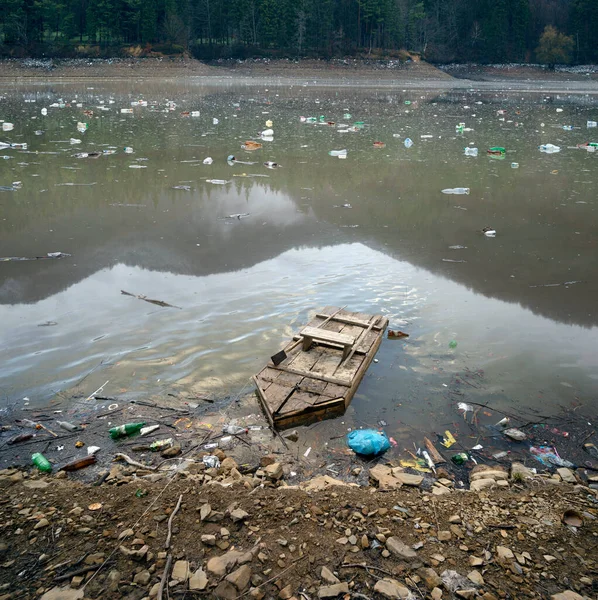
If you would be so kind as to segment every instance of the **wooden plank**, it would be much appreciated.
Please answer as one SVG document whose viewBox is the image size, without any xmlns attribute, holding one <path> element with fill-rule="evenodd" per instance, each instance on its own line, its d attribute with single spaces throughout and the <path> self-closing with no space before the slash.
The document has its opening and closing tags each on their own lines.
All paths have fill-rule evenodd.
<svg viewBox="0 0 598 600">
<path fill-rule="evenodd" d="M 299 333 L 304 337 L 312 339 L 310 340 L 328 342 L 343 345 L 353 345 L 356 337 L 339 333 L 321 328 L 306 327 Z"/>
<path fill-rule="evenodd" d="M 339 365 L 339 367 L 344 364 L 348 364 L 351 359 L 355 353 L 356 347 L 365 337 L 371 330 L 374 324 L 379 321 L 380 317 L 376 316 L 371 318 L 368 328 L 362 331 L 353 348 L 348 355 L 343 357 L 343 361 Z"/>
<path fill-rule="evenodd" d="M 431 440 L 424 436 L 424 444 L 430 454 L 430 456 L 435 465 L 445 463 L 447 462 L 438 451 L 433 444 Z"/>
<path fill-rule="evenodd" d="M 381 333 L 368 354 L 364 355 L 361 365 L 353 378 L 352 383 L 345 397 L 345 407 L 348 407 L 355 393 L 369 366 L 373 360 L 382 341 L 383 335 Z M 385 329 L 388 322 L 386 318 L 382 323 Z M 356 356 L 354 356 L 352 360 L 355 360 Z"/>
<path fill-rule="evenodd" d="M 341 399 L 334 399 L 324 404 L 312 406 L 305 410 L 298 411 L 282 415 L 275 419 L 275 424 L 278 429 L 285 429 L 301 425 L 307 425 L 324 419 L 342 415 L 345 410 L 345 406 Z"/>
<path fill-rule="evenodd" d="M 351 387 L 351 382 L 337 378 L 329 377 L 321 375 L 308 371 L 304 371 L 290 367 L 279 365 L 277 369 L 310 378 L 336 384 L 342 386 L 347 387 Z"/>
<path fill-rule="evenodd" d="M 346 316 L 337 316 L 333 317 L 332 321 L 338 321 L 338 322 L 356 326 L 358 327 L 367 328 L 369 323 L 366 321 L 356 319 Z M 316 317 L 321 319 L 326 318 L 326 315 L 317 312 Z M 372 329 L 379 331 L 383 328 L 377 325 Z"/>
<path fill-rule="evenodd" d="M 331 383 L 327 383 L 323 393 L 323 395 L 328 396 L 332 398 L 343 396 L 343 398 L 347 391 L 345 387 L 341 386 Z"/>
<path fill-rule="evenodd" d="M 279 365 L 279 367 L 284 366 L 302 371 L 309 371 L 321 356 L 324 349 L 323 347 L 316 347 L 311 349 L 308 353 L 304 352 L 299 352 L 292 361 L 285 365 Z"/>
<path fill-rule="evenodd" d="M 334 376 L 334 372 L 339 362 L 339 352 L 331 349 L 324 349 L 324 350 L 320 358 L 313 366 L 310 372 L 313 373 L 315 372 L 322 375 L 330 377 Z"/>
<path fill-rule="evenodd" d="M 252 378 L 257 389 L 257 395 L 258 399 L 267 418 L 273 431 L 275 430 L 275 424 L 271 413 L 268 404 L 265 393 L 260 386 L 260 384 L 256 376 L 253 376 Z"/>
</svg>

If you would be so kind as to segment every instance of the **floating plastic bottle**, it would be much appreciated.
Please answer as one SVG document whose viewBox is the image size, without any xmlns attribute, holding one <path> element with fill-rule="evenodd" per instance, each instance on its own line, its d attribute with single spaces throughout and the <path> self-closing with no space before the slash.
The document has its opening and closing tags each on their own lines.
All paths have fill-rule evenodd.
<svg viewBox="0 0 598 600">
<path fill-rule="evenodd" d="M 494 155 L 501 155 L 505 154 L 506 151 L 504 147 L 492 147 L 487 150 L 488 155 L 489 154 Z"/>
<path fill-rule="evenodd" d="M 542 152 L 547 153 L 556 153 L 560 152 L 561 148 L 558 146 L 551 144 L 543 144 L 539 146 L 539 150 Z"/>
<path fill-rule="evenodd" d="M 124 149 L 123 149 L 126 154 L 130 154 L 134 153 L 134 149 L 131 147 L 124 147 Z"/>
<path fill-rule="evenodd" d="M 598 122 L 594 121 L 588 120 L 586 124 L 587 128 L 594 128 L 598 126 Z"/>
<path fill-rule="evenodd" d="M 167 439 L 157 440 L 150 444 L 150 450 L 155 451 L 160 451 L 172 447 L 174 443 L 172 437 Z"/>
<path fill-rule="evenodd" d="M 477 157 L 478 155 L 478 148 L 472 147 L 467 147 L 465 148 L 464 149 L 464 153 L 466 156 L 470 156 Z"/>
<path fill-rule="evenodd" d="M 64 421 L 57 421 L 57 424 L 63 429 L 71 432 L 76 431 L 80 429 L 77 425 Z"/>
<path fill-rule="evenodd" d="M 511 164 L 511 168 L 514 169 L 518 169 L 519 167 L 519 163 L 515 162 L 512 162 Z"/>
<path fill-rule="evenodd" d="M 237 425 L 230 424 L 226 424 L 228 425 L 223 426 L 223 432 L 229 434 L 237 434 L 246 433 L 248 432 L 248 428 Z"/>
<path fill-rule="evenodd" d="M 42 108 L 41 110 L 41 114 L 42 116 L 46 116 L 48 113 L 47 108 Z"/>
<path fill-rule="evenodd" d="M 457 188 L 448 188 L 441 190 L 443 194 L 465 195 L 469 195 L 470 193 L 470 188 L 459 187 Z"/>
<path fill-rule="evenodd" d="M 455 464 L 459 465 L 463 465 L 469 458 L 467 454 L 463 452 L 452 456 L 452 460 Z"/>
<path fill-rule="evenodd" d="M 128 436 L 141 430 L 146 424 L 145 422 L 139 422 L 137 423 L 129 423 L 125 424 L 109 429 L 109 433 L 112 439 L 116 439 Z"/>
<path fill-rule="evenodd" d="M 270 129 L 263 130 L 260 135 L 262 138 L 271 137 L 275 134 L 274 133 L 273 129 L 269 128 Z"/>
<path fill-rule="evenodd" d="M 567 131 L 571 131 L 575 128 L 571 125 L 564 125 L 563 124 L 562 129 Z"/>
<path fill-rule="evenodd" d="M 332 150 L 328 152 L 329 155 L 335 157 L 346 156 L 347 154 L 347 150 L 345 149 L 341 149 L 343 150 Z"/>
<path fill-rule="evenodd" d="M 3 123 L 2 124 L 2 130 L 5 131 L 10 131 L 14 129 L 14 125 L 13 123 L 5 122 Z"/>
<path fill-rule="evenodd" d="M 461 134 L 463 133 L 465 127 L 465 123 L 459 123 L 459 124 L 455 126 L 455 129 L 456 133 Z"/>
<path fill-rule="evenodd" d="M 409 148 L 413 146 L 413 141 L 410 139 L 412 138 L 406 138 L 404 141 L 404 146 L 407 148 Z"/>
<path fill-rule="evenodd" d="M 41 453 L 37 452 L 32 455 L 32 462 L 40 471 L 45 472 L 52 472 L 52 465 Z"/>
<path fill-rule="evenodd" d="M 348 119 L 347 120 L 352 118 L 352 115 L 349 113 L 345 113 L 343 116 L 344 119 Z"/>
</svg>

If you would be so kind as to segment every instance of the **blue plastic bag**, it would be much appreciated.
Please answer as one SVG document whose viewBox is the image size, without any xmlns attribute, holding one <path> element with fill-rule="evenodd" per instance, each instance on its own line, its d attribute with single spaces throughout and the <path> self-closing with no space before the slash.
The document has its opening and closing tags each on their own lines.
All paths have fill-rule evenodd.
<svg viewBox="0 0 598 600">
<path fill-rule="evenodd" d="M 355 453 L 366 456 L 377 455 L 382 453 L 390 448 L 390 443 L 385 433 L 381 431 L 370 429 L 365 430 L 354 430 L 347 435 L 347 444 Z"/>
</svg>

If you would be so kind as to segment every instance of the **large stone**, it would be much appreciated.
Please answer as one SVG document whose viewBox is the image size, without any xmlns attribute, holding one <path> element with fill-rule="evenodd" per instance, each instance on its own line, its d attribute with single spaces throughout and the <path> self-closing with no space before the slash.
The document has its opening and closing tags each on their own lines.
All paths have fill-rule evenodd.
<svg viewBox="0 0 598 600">
<path fill-rule="evenodd" d="M 419 576 L 421 577 L 425 584 L 430 591 L 436 587 L 440 587 L 442 583 L 442 579 L 433 568 L 423 568 L 418 571 Z"/>
<path fill-rule="evenodd" d="M 401 487 L 402 483 L 393 476 L 391 468 L 381 464 L 379 464 L 369 470 L 369 475 L 378 485 L 379 489 L 392 489 Z"/>
<path fill-rule="evenodd" d="M 22 484 L 25 487 L 29 489 L 43 489 L 47 488 L 50 484 L 48 481 L 44 480 L 24 480 Z"/>
<path fill-rule="evenodd" d="M 180 582 L 186 582 L 190 575 L 189 561 L 180 560 L 175 562 L 173 568 L 171 578 Z"/>
<path fill-rule="evenodd" d="M 506 470 L 499 466 L 491 466 L 483 464 L 479 464 L 472 469 L 469 475 L 470 482 L 471 482 L 481 479 L 508 480 L 508 474 Z"/>
<path fill-rule="evenodd" d="M 406 560 L 410 560 L 416 558 L 417 554 L 414 550 L 404 543 L 397 537 L 394 536 L 387 539 L 386 544 L 387 549 L 393 554 L 398 557 Z"/>
<path fill-rule="evenodd" d="M 523 464 L 518 462 L 511 463 L 511 479 L 519 479 L 521 478 L 526 479 L 536 477 L 532 470 L 528 468 L 523 465 Z"/>
<path fill-rule="evenodd" d="M 200 568 L 189 578 L 189 589 L 192 591 L 202 591 L 206 589 L 208 583 L 208 579 L 206 573 Z"/>
<path fill-rule="evenodd" d="M 248 586 L 251 579 L 252 571 L 250 566 L 246 564 L 238 568 L 227 576 L 226 580 L 233 584 L 237 589 L 240 592 L 244 591 L 247 586 Z"/>
<path fill-rule="evenodd" d="M 222 578 L 229 571 L 237 565 L 241 565 L 250 562 L 253 557 L 253 551 L 247 552 L 242 552 L 232 550 L 223 555 L 211 558 L 207 564 L 207 570 L 212 573 Z"/>
<path fill-rule="evenodd" d="M 220 467 L 223 471 L 224 472 L 228 472 L 232 470 L 233 469 L 238 469 L 238 466 L 235 460 L 231 457 L 226 457 L 221 463 Z"/>
<path fill-rule="evenodd" d="M 118 570 L 112 569 L 108 574 L 105 581 L 105 589 L 110 592 L 113 592 L 117 590 L 120 582 L 121 574 Z"/>
<path fill-rule="evenodd" d="M 353 483 L 349 484 L 341 480 L 339 480 L 327 475 L 322 475 L 307 481 L 300 484 L 300 488 L 306 491 L 321 491 L 334 486 L 340 486 L 345 487 L 349 486 L 354 487 L 358 487 L 358 485 Z"/>
<path fill-rule="evenodd" d="M 479 491 L 488 488 L 495 487 L 497 484 L 496 480 L 491 478 L 484 479 L 478 479 L 470 483 L 470 489 L 473 491 Z"/>
<path fill-rule="evenodd" d="M 476 585 L 481 586 L 485 584 L 483 577 L 479 571 L 475 570 L 472 570 L 467 576 L 468 579 Z"/>
<path fill-rule="evenodd" d="M 567 590 L 562 592 L 555 594 L 551 596 L 551 600 L 584 600 L 582 596 L 570 590 Z"/>
<path fill-rule="evenodd" d="M 415 486 L 420 486 L 423 481 L 423 476 L 403 472 L 400 468 L 396 468 L 392 470 L 393 476 L 404 485 Z"/>
<path fill-rule="evenodd" d="M 202 521 L 206 520 L 212 511 L 211 507 L 209 504 L 205 504 L 200 507 L 199 512 L 200 510 L 200 520 Z"/>
<path fill-rule="evenodd" d="M 133 582 L 137 584 L 142 586 L 146 586 L 149 582 L 151 578 L 150 572 L 146 570 L 142 570 L 142 571 L 136 574 L 133 579 Z"/>
<path fill-rule="evenodd" d="M 563 481 L 569 483 L 573 483 L 573 484 L 577 483 L 577 481 L 573 471 L 567 468 L 559 468 L 558 467 L 557 472 Z"/>
<path fill-rule="evenodd" d="M 251 515 L 245 511 L 239 508 L 236 509 L 230 512 L 230 516 L 233 522 L 235 523 L 237 522 L 246 520 Z"/>
<path fill-rule="evenodd" d="M 318 598 L 322 599 L 329 598 L 335 598 L 340 595 L 349 593 L 349 588 L 347 582 L 343 582 L 341 583 L 328 586 L 323 586 L 319 588 L 318 593 Z"/>
<path fill-rule="evenodd" d="M 70 588 L 70 586 L 60 587 L 57 586 L 44 594 L 39 600 L 78 600 L 84 598 L 84 590 L 81 589 L 77 590 Z"/>
<path fill-rule="evenodd" d="M 283 476 L 283 469 L 281 464 L 277 462 L 266 466 L 263 470 L 266 477 L 273 480 L 280 480 Z"/>
<path fill-rule="evenodd" d="M 403 600 L 411 597 L 409 589 L 395 580 L 390 578 L 384 578 L 384 579 L 377 581 L 374 588 L 374 591 L 391 600 Z"/>
<path fill-rule="evenodd" d="M 499 560 L 513 560 L 514 558 L 514 553 L 509 548 L 502 546 L 498 546 L 497 545 L 496 550 Z"/>
<path fill-rule="evenodd" d="M 329 584 L 335 584 L 340 583 L 340 580 L 325 566 L 323 566 L 321 570 L 320 576 L 323 581 Z"/>
</svg>

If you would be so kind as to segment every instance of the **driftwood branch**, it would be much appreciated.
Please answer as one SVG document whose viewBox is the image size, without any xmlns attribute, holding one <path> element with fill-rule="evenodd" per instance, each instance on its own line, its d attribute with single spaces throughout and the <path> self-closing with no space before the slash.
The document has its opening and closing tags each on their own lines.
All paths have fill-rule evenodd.
<svg viewBox="0 0 598 600">
<path fill-rule="evenodd" d="M 183 494 L 181 494 L 175 507 L 169 518 L 168 523 L 168 532 L 165 544 L 165 549 L 169 549 L 172 533 L 172 525 L 174 518 L 176 514 L 180 508 L 183 497 Z"/>
<path fill-rule="evenodd" d="M 149 470 L 156 470 L 157 467 L 145 465 L 131 458 L 125 454 L 121 453 L 117 453 L 113 459 L 120 459 L 133 466 Z"/>
</svg>

